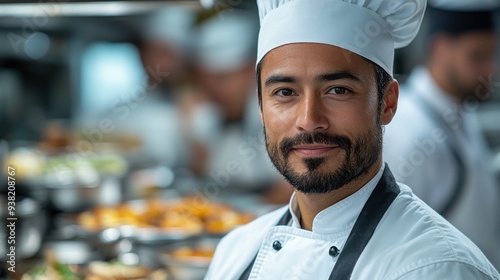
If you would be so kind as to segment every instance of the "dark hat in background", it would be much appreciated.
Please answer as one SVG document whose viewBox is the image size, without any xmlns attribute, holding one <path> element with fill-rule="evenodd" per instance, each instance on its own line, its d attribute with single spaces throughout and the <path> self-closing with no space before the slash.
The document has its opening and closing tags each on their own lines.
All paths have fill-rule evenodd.
<svg viewBox="0 0 500 280">
<path fill-rule="evenodd" d="M 430 34 L 443 33 L 451 35 L 458 35 L 470 32 L 489 31 L 494 31 L 496 23 L 494 17 L 500 10 L 500 0 L 437 0 L 433 1 L 429 0 L 428 5 L 428 14 L 430 21 Z"/>
</svg>

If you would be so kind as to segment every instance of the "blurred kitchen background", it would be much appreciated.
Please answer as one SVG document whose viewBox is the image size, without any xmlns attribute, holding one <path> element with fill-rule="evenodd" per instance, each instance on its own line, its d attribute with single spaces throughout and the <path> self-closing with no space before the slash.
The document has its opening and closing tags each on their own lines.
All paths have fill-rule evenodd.
<svg viewBox="0 0 500 280">
<path fill-rule="evenodd" d="M 117 273 L 148 275 L 154 279 L 201 279 L 216 241 L 231 229 L 286 203 L 291 190 L 275 172 L 265 152 L 256 98 L 254 73 L 258 19 L 255 1 L 240 0 L 160 1 L 79 1 L 0 1 L 0 151 L 2 198 L 0 213 L 4 221 L 7 217 L 7 166 L 15 167 L 16 214 L 19 218 L 16 227 L 16 274 L 2 268 L 2 277 L 19 278 L 22 273 L 44 262 L 49 266 L 59 262 L 79 265 L 68 268 L 85 274 L 109 271 L 110 260 L 121 269 Z M 489 99 L 480 103 L 477 110 L 487 139 L 496 156 L 493 167 L 500 169 L 500 77 L 494 77 L 495 86 Z M 403 83 L 413 66 L 422 63 L 426 50 L 425 21 L 420 35 L 412 45 L 396 52 L 396 78 Z M 6 264 L 9 245 L 4 240 L 10 233 L 3 227 L 0 258 Z"/>
</svg>

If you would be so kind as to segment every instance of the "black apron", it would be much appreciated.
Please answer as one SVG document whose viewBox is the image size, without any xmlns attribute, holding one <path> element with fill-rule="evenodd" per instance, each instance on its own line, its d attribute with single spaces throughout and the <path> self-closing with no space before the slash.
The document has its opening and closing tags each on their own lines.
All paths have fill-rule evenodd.
<svg viewBox="0 0 500 280">
<path fill-rule="evenodd" d="M 333 269 L 328 280 L 339 280 L 350 279 L 352 272 L 357 261 L 362 252 L 372 236 L 376 228 L 386 211 L 400 192 L 400 190 L 388 166 L 386 165 L 383 175 L 364 206 L 352 229 Z M 248 280 L 257 255 L 252 261 L 240 277 L 239 280 Z M 280 220 L 277 225 L 288 225 L 292 216 L 289 209 Z"/>
</svg>

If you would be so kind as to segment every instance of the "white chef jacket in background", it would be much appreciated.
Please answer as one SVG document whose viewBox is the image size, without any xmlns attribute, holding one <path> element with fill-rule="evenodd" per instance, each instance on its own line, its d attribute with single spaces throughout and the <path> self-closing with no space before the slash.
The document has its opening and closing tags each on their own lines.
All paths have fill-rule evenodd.
<svg viewBox="0 0 500 280">
<path fill-rule="evenodd" d="M 252 187 L 281 180 L 281 176 L 274 167 L 267 154 L 265 146 L 264 135 L 263 129 L 259 114 L 259 107 L 256 94 L 251 94 L 247 103 L 242 122 L 226 125 L 223 124 L 223 119 L 216 107 L 209 104 L 202 105 L 197 107 L 189 123 L 191 133 L 190 137 L 196 139 L 199 143 L 203 143 L 210 150 L 207 173 L 216 173 L 226 170 L 228 163 L 235 163 L 239 168 L 239 173 L 231 180 L 246 183 L 245 185 L 232 185 L 239 188 L 246 186 Z"/>
<path fill-rule="evenodd" d="M 408 185 L 417 196 L 438 212 L 446 205 L 457 188 L 459 167 L 451 152 L 450 145 L 455 145 L 458 153 L 463 162 L 465 169 L 463 188 L 450 211 L 445 214 L 445 218 L 473 241 L 485 254 L 496 267 L 500 269 L 500 198 L 499 189 L 490 165 L 491 161 L 487 146 L 473 110 L 470 106 L 462 108 L 436 85 L 426 68 L 419 67 L 412 72 L 406 85 L 402 86 L 396 116 L 386 128 L 384 136 L 384 158 L 392 169 L 397 180 Z M 413 95 L 417 95 L 447 120 L 451 126 L 451 130 L 442 127 L 441 122 L 437 121 Z"/>
<path fill-rule="evenodd" d="M 345 242 L 359 214 L 382 175 L 383 168 L 375 177 L 357 192 L 324 210 L 314 218 L 312 232 L 300 228 L 297 205 L 293 195 L 288 206 L 281 208 L 231 232 L 219 243 L 208 273 L 205 279 L 238 279 L 256 255 L 258 253 L 249 279 L 328 279 L 339 256 L 331 257 L 328 249 L 334 245 L 342 251 Z M 385 280 L 398 279 L 500 279 L 500 276 L 482 253 L 471 241 L 415 196 L 407 186 L 399 184 L 401 191 L 386 212 L 355 266 L 351 279 L 381 279 Z M 275 226 L 289 208 L 293 214 L 290 226 Z M 273 249 L 274 241 L 279 241 L 283 247 L 278 251 Z"/>
</svg>

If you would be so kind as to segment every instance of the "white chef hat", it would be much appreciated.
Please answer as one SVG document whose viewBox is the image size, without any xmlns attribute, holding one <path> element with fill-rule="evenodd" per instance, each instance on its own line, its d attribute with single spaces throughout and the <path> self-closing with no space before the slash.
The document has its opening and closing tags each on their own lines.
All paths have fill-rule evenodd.
<svg viewBox="0 0 500 280">
<path fill-rule="evenodd" d="M 196 12 L 190 8 L 182 6 L 173 5 L 161 9 L 155 12 L 147 19 L 144 30 L 144 40 L 158 41 L 172 47 L 177 51 L 184 52 L 191 47 L 192 41 L 191 35 L 192 35 L 191 29 L 196 21 Z"/>
<path fill-rule="evenodd" d="M 411 42 L 418 32 L 423 16 L 427 0 L 287 0 L 257 0 L 261 22 L 261 27 L 259 35 L 257 63 L 271 50 L 285 44 L 304 42 L 330 44 L 351 51 L 372 61 L 392 75 L 393 69 L 394 49 L 406 46 Z"/>
<path fill-rule="evenodd" d="M 258 24 L 257 16 L 244 11 L 233 9 L 214 16 L 201 24 L 198 29 L 195 50 L 196 48 L 196 55 L 197 63 L 207 69 L 215 71 L 230 71 L 238 69 L 247 63 L 253 63 L 255 59 L 255 51 L 257 46 Z"/>
</svg>

